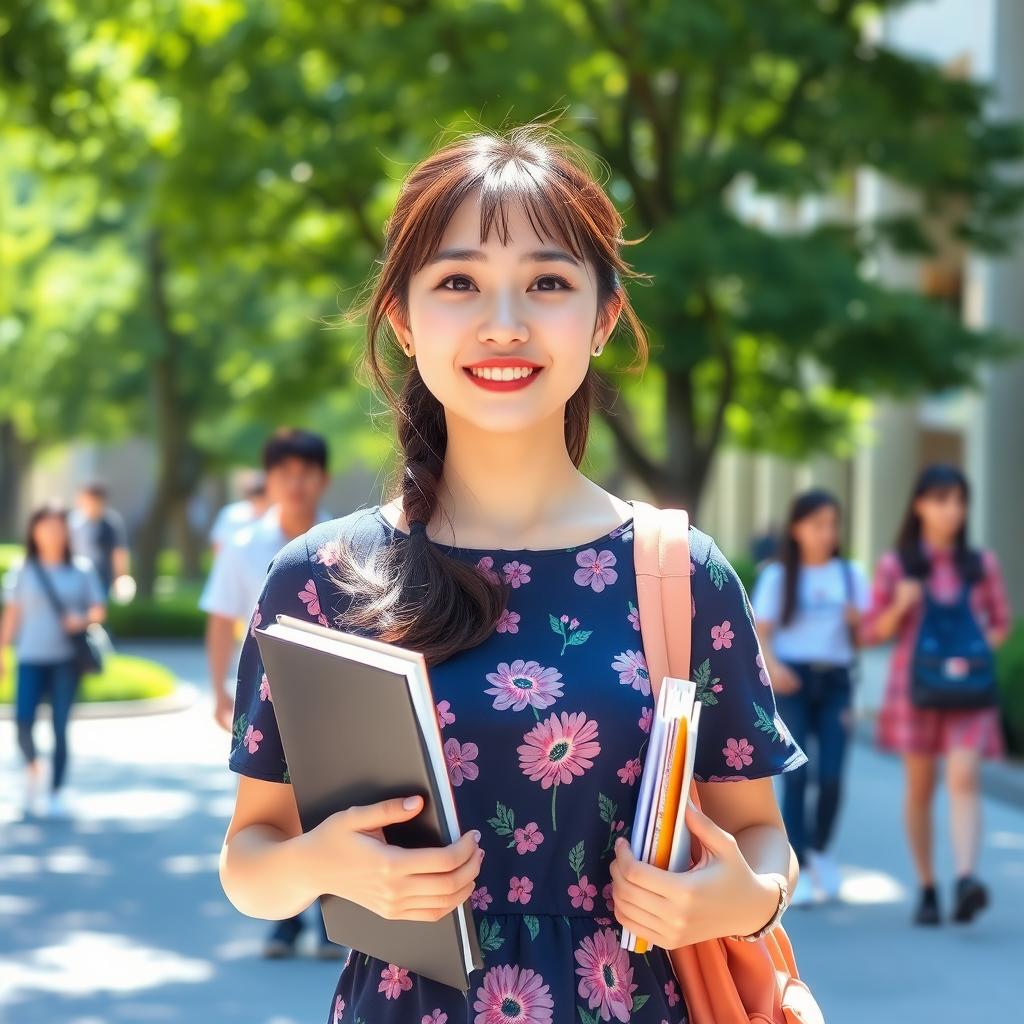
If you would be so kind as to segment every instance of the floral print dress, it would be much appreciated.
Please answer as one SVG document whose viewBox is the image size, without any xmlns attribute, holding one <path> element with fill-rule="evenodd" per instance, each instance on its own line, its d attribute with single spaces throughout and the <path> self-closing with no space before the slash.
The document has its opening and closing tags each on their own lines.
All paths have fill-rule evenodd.
<svg viewBox="0 0 1024 1024">
<path fill-rule="evenodd" d="M 479 829 L 485 856 L 471 901 L 485 966 L 471 974 L 467 994 L 353 950 L 346 963 L 327 1013 L 328 1024 L 594 1024 L 611 1021 L 645 1024 L 684 1024 L 686 1005 L 665 950 L 634 954 L 620 948 L 609 869 L 616 837 L 629 835 L 655 705 L 638 620 L 631 522 L 577 548 L 549 550 L 445 550 L 509 582 L 509 603 L 488 641 L 431 669 L 431 682 L 461 829 Z M 731 567 L 705 533 L 690 529 L 693 607 L 692 675 L 704 706 L 694 772 L 702 782 L 725 782 L 768 776 L 800 767 L 807 761 L 778 715 L 742 586 Z M 287 769 L 253 629 L 282 613 L 332 624 L 345 607 L 328 573 L 340 542 L 363 552 L 404 539 L 376 508 L 319 526 L 288 545 L 275 560 L 256 610 L 240 662 L 231 768 L 245 775 L 287 783 Z"/>
</svg>

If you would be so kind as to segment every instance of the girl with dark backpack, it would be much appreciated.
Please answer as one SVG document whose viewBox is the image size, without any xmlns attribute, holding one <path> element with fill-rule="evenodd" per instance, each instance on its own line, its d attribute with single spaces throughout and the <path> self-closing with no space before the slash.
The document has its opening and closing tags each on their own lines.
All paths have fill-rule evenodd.
<svg viewBox="0 0 1024 1024">
<path fill-rule="evenodd" d="M 861 628 L 864 643 L 880 643 L 895 638 L 886 689 L 876 728 L 880 748 L 903 755 L 906 777 L 905 816 L 909 844 L 921 888 L 914 919 L 918 925 L 938 925 L 942 917 L 934 878 L 932 808 L 940 757 L 944 757 L 957 876 L 952 921 L 966 924 L 989 904 L 988 890 L 975 875 L 981 835 L 980 761 L 1004 755 L 992 653 L 1007 637 L 1011 616 L 998 562 L 992 552 L 975 550 L 968 543 L 969 483 L 955 466 L 938 464 L 925 469 L 916 482 L 897 539 L 896 549 L 882 556 L 875 572 L 871 605 Z"/>
</svg>

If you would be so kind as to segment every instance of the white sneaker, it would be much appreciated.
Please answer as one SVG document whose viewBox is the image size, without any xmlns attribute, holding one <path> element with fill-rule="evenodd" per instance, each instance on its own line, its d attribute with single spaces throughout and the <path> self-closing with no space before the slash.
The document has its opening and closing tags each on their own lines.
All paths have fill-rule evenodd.
<svg viewBox="0 0 1024 1024">
<path fill-rule="evenodd" d="M 817 901 L 817 894 L 813 880 L 807 870 L 801 869 L 797 884 L 790 900 L 790 907 L 808 907 L 814 905 Z"/>
<path fill-rule="evenodd" d="M 832 856 L 827 853 L 808 849 L 808 863 L 814 880 L 824 899 L 832 901 L 839 899 L 841 890 L 841 875 L 838 865 Z"/>
<path fill-rule="evenodd" d="M 70 818 L 70 809 L 62 792 L 59 791 L 50 793 L 47 803 L 46 816 L 52 820 L 64 820 Z"/>
<path fill-rule="evenodd" d="M 22 796 L 22 811 L 25 818 L 37 817 L 41 815 L 40 796 L 40 783 L 38 778 L 30 774 L 25 774 Z"/>
</svg>

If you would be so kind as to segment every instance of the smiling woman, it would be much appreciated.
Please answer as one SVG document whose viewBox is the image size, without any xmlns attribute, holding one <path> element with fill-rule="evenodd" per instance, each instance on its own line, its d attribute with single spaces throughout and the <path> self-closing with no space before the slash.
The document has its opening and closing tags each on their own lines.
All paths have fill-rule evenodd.
<svg viewBox="0 0 1024 1024">
<path fill-rule="evenodd" d="M 252 634 L 240 660 L 231 767 L 242 775 L 222 857 L 222 883 L 236 907 L 257 917 L 287 917 L 319 894 L 334 892 L 383 918 L 435 922 L 469 901 L 485 959 L 465 995 L 404 968 L 353 952 L 339 981 L 327 1019 L 334 1023 L 560 1024 L 570 1021 L 684 1024 L 692 1018 L 666 950 L 719 936 L 750 934 L 777 920 L 791 855 L 769 777 L 806 761 L 777 715 L 741 583 L 708 536 L 691 528 L 693 619 L 693 673 L 707 706 L 695 752 L 704 814 L 687 814 L 687 823 L 707 848 L 707 867 L 670 873 L 633 859 L 627 842 L 655 703 L 639 625 L 631 505 L 581 474 L 596 378 L 590 366 L 621 324 L 628 328 L 642 363 L 647 343 L 627 297 L 621 218 L 575 152 L 533 128 L 504 137 L 472 136 L 437 152 L 409 174 L 387 228 L 384 258 L 368 308 L 368 366 L 394 408 L 404 461 L 391 503 L 320 526 L 281 551 L 268 576 L 253 622 L 315 613 L 333 626 L 418 649 L 427 660 L 452 793 L 464 834 L 442 848 L 404 849 L 386 843 L 384 828 L 419 815 L 423 800 L 409 794 L 341 811 L 302 835 L 268 681 Z M 658 946 L 643 956 L 621 947 L 622 927 L 649 938 Z"/>
</svg>

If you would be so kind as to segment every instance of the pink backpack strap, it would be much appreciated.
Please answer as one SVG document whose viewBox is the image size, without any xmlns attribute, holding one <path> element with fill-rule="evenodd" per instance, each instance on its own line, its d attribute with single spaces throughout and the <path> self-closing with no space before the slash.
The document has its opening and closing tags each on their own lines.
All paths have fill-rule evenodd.
<svg viewBox="0 0 1024 1024">
<path fill-rule="evenodd" d="M 660 510 L 646 503 L 634 501 L 634 560 L 637 584 L 638 606 L 644 649 L 656 701 L 665 675 L 685 679 L 690 678 L 691 632 L 692 610 L 690 579 L 692 572 L 688 541 L 689 521 L 686 511 L 673 509 Z"/>
</svg>

